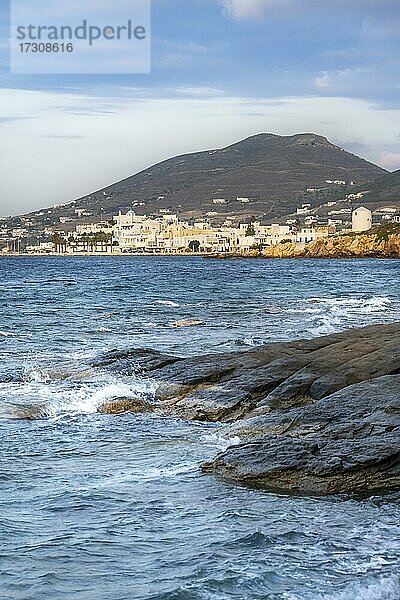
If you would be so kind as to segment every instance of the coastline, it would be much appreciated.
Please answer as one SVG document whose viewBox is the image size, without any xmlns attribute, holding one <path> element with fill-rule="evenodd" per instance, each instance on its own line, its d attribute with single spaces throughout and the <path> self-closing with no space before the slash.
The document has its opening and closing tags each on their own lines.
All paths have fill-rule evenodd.
<svg viewBox="0 0 400 600">
<path fill-rule="evenodd" d="M 364 254 L 354 255 L 338 254 L 330 256 L 304 255 L 282 256 L 270 256 L 259 253 L 249 253 L 200 254 L 202 253 L 190 254 L 159 254 L 137 253 L 133 254 L 127 253 L 87 253 L 65 254 L 53 253 L 49 254 L 33 253 L 14 253 L 0 254 L 0 259 L 13 257 L 22 258 L 76 258 L 99 257 L 133 258 L 137 257 L 142 258 L 180 258 L 184 259 L 191 258 L 200 258 L 212 260 L 248 260 L 252 259 L 263 260 L 294 260 L 299 261 L 304 260 L 365 260 L 369 259 L 394 260 L 400 259 L 400 253 L 397 255 L 388 255 L 380 253 L 372 254 Z"/>
<path fill-rule="evenodd" d="M 327 237 L 323 237 L 308 243 L 289 243 L 279 244 L 262 249 L 252 250 L 238 254 L 231 254 L 226 257 L 250 258 L 287 259 L 338 259 L 361 258 L 387 258 L 396 259 L 400 258 L 400 235 L 396 229 L 394 233 L 383 230 L 378 230 L 371 233 L 351 234 Z M 215 256 L 215 258 L 223 258 L 223 256 Z"/>
<path fill-rule="evenodd" d="M 239 259 L 243 258 L 272 259 L 320 259 L 381 258 L 400 259 L 400 228 L 395 226 L 391 229 L 381 228 L 365 233 L 351 234 L 323 237 L 307 243 L 296 243 L 292 242 L 282 243 L 271 246 L 238 252 L 159 252 L 155 253 L 145 252 L 99 252 L 93 251 L 79 252 L 10 252 L 0 253 L 0 256 L 50 256 L 73 257 L 82 256 L 149 257 L 192 257 L 196 256 L 211 259 Z"/>
</svg>

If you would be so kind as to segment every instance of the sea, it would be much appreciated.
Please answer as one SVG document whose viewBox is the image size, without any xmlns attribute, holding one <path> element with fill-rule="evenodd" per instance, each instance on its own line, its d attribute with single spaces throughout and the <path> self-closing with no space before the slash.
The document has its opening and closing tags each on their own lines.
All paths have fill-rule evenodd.
<svg viewBox="0 0 400 600">
<path fill-rule="evenodd" d="M 0 600 L 400 600 L 400 494 L 359 498 L 350 496 L 308 497 L 281 495 L 235 485 L 200 472 L 199 465 L 240 440 L 227 438 L 221 425 L 187 421 L 147 414 L 104 415 L 96 412 L 100 404 L 117 397 L 151 397 L 157 383 L 150 378 L 117 373 L 94 365 L 112 351 L 146 347 L 181 356 L 218 353 L 248 349 L 270 342 L 314 337 L 364 325 L 400 321 L 400 268 L 397 260 L 317 260 L 207 259 L 200 257 L 136 257 L 132 256 L 76 257 L 0 257 Z M 201 321 L 203 325 L 175 327 L 176 321 Z"/>
</svg>

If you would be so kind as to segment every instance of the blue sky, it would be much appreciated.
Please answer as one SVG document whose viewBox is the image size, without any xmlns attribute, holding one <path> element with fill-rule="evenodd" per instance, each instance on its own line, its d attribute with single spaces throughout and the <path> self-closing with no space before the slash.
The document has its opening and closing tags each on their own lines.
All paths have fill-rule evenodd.
<svg viewBox="0 0 400 600">
<path fill-rule="evenodd" d="M 225 145 L 249 135 L 264 131 L 282 134 L 311 131 L 325 135 L 334 142 L 391 170 L 400 168 L 400 0 L 176 0 L 152 0 L 152 69 L 150 75 L 13 75 L 9 73 L 7 41 L 7 2 L 0 0 L 0 139 L 5 151 L 0 152 L 0 170 L 2 185 L 0 216 L 68 201 L 121 178 L 172 155 Z M 74 0 L 58 0 L 57 7 L 67 15 Z M 49 1 L 32 0 L 39 12 Z"/>
</svg>

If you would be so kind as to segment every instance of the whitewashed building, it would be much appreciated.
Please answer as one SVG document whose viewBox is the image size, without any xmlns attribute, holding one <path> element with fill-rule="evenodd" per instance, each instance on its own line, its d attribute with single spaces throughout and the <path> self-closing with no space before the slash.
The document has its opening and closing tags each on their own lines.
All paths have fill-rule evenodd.
<svg viewBox="0 0 400 600">
<path fill-rule="evenodd" d="M 362 206 L 354 210 L 352 214 L 352 232 L 361 232 L 370 230 L 372 226 L 372 212 L 368 209 Z"/>
</svg>

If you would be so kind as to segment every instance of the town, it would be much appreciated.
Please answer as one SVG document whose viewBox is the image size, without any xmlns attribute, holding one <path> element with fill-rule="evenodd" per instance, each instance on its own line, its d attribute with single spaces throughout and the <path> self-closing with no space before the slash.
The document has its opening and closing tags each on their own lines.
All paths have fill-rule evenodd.
<svg viewBox="0 0 400 600">
<path fill-rule="evenodd" d="M 363 194 L 348 194 L 343 202 L 328 202 L 313 209 L 311 203 L 302 203 L 293 215 L 289 215 L 283 223 L 265 223 L 260 220 L 247 219 L 245 223 L 239 221 L 240 217 L 230 216 L 217 225 L 212 219 L 218 216 L 218 212 L 207 213 L 206 218 L 190 220 L 180 220 L 178 214 L 173 214 L 167 209 L 160 209 L 158 214 L 140 215 L 134 212 L 136 203 L 132 201 L 132 209 L 122 212 L 110 219 L 94 220 L 92 215 L 83 209 L 75 209 L 76 219 L 59 217 L 59 225 L 44 226 L 38 229 L 29 217 L 18 217 L 18 226 L 10 226 L 6 219 L 0 219 L 0 244 L 1 254 L 138 254 L 146 255 L 165 254 L 211 254 L 242 253 L 289 242 L 305 245 L 322 237 L 369 231 L 375 225 L 400 222 L 400 205 L 381 206 L 373 211 L 361 205 Z M 217 206 L 226 202 L 224 198 L 217 198 L 212 201 Z M 250 203 L 250 198 L 237 198 L 240 203 Z M 33 216 L 45 217 L 47 211 L 42 211 Z M 307 193 L 315 192 L 315 188 L 308 188 Z M 342 182 L 331 181 L 337 185 Z"/>
</svg>

